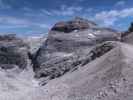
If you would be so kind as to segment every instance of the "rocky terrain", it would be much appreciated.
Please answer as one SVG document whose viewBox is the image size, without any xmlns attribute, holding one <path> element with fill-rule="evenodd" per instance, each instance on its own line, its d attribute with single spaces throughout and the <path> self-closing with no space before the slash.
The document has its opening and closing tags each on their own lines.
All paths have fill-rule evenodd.
<svg viewBox="0 0 133 100">
<path fill-rule="evenodd" d="M 27 44 L 24 43 L 23 40 L 22 40 L 18 38 L 13 35 L 6 35 L 4 36 L 0 36 L 0 64 L 1 68 L 6 69 L 11 69 L 15 67 L 19 67 L 21 69 L 25 69 L 27 67 L 28 63 L 28 48 Z"/>
<path fill-rule="evenodd" d="M 48 37 L 46 38 L 43 37 L 34 39 L 32 38 L 23 39 L 19 38 L 14 35 L 10 35 L 0 36 L 0 100 L 133 100 L 133 94 L 132 96 L 133 88 L 133 66 L 132 68 L 133 60 L 132 56 L 133 52 L 133 39 L 132 41 L 133 33 L 133 27 L 132 23 L 128 31 L 122 33 L 112 29 L 108 28 L 100 27 L 95 23 L 82 18 L 77 17 L 69 21 L 60 22 L 55 24 L 48 33 Z"/>
</svg>

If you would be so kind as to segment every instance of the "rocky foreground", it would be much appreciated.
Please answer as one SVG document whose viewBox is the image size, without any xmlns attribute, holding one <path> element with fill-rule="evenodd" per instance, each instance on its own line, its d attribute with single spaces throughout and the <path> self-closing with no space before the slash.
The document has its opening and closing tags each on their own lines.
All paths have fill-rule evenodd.
<svg viewBox="0 0 133 100">
<path fill-rule="evenodd" d="M 19 38 L 13 35 L 0 36 L 0 100 L 133 100 L 133 94 L 132 96 L 133 88 L 133 66 L 132 68 L 133 62 L 133 45 L 132 47 L 133 42 L 132 37 L 133 37 L 132 30 L 133 29 L 132 24 L 127 32 L 121 33 L 109 28 L 104 28 L 100 27 L 95 23 L 82 18 L 77 17 L 70 21 L 60 22 L 54 25 L 50 31 L 46 40 L 43 38 L 38 38 L 39 40 L 32 41 Z"/>
</svg>

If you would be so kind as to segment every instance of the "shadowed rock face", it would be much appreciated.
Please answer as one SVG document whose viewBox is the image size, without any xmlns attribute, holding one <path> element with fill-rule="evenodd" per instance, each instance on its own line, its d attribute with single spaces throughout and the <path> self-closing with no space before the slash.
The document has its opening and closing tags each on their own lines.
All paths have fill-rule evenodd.
<svg viewBox="0 0 133 100">
<path fill-rule="evenodd" d="M 53 27 L 49 33 L 48 37 L 44 44 L 39 49 L 34 57 L 32 57 L 34 68 L 34 70 L 36 74 L 35 76 L 38 78 L 45 77 L 49 77 L 47 78 L 53 79 L 62 75 L 67 72 L 77 69 L 79 65 L 83 65 L 90 62 L 92 60 L 93 60 L 107 52 L 112 48 L 112 45 L 108 44 L 110 45 L 107 44 L 108 49 L 103 45 L 97 49 L 96 48 L 96 53 L 91 51 L 93 47 L 97 44 L 99 44 L 106 41 L 118 41 L 119 39 L 119 34 L 115 31 L 111 29 L 105 28 L 101 28 L 97 26 L 92 22 L 88 21 L 85 19 L 79 19 L 79 18 L 71 21 L 65 22 L 65 23 L 62 28 L 58 23 Z M 71 27 L 66 29 L 68 30 L 66 31 L 64 31 L 64 27 Z M 82 28 L 82 25 L 84 26 L 84 25 L 88 27 Z M 78 29 L 72 28 L 74 27 L 78 27 Z M 91 54 L 92 52 L 92 56 Z"/>
<path fill-rule="evenodd" d="M 13 35 L 8 35 L 4 36 L 0 36 L 0 66 L 4 66 L 0 68 L 7 69 L 8 69 L 12 68 L 11 66 L 13 65 L 17 65 L 18 67 L 22 69 L 26 68 L 27 64 L 28 57 L 27 54 L 28 50 L 27 52 L 27 47 L 21 39 L 17 38 Z M 10 66 L 10 68 L 8 67 Z"/>
</svg>

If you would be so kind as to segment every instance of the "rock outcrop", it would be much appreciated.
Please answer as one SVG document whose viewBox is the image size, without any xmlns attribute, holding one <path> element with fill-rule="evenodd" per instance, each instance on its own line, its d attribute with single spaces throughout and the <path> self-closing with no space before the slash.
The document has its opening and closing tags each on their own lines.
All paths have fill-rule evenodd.
<svg viewBox="0 0 133 100">
<path fill-rule="evenodd" d="M 3 35 L 5 36 L 0 36 L 0 67 L 3 69 L 9 69 L 14 67 L 12 66 L 17 66 L 21 69 L 23 69 L 27 67 L 28 59 L 28 54 L 27 56 L 28 51 L 27 46 L 22 40 L 16 37 L 14 36 L 16 35 Z"/>
<path fill-rule="evenodd" d="M 79 68 L 77 67 L 82 67 L 99 57 L 108 52 L 116 46 L 112 44 L 114 43 L 109 42 L 98 45 L 97 46 L 90 49 L 89 48 L 84 50 L 79 50 L 78 52 L 78 50 L 72 54 L 66 54 L 64 55 L 63 53 L 59 55 L 63 55 L 59 57 L 55 57 L 53 60 L 52 58 L 48 61 L 47 61 L 41 65 L 39 69 L 37 69 L 36 76 L 35 76 L 36 78 L 47 77 L 50 79 L 53 79 L 59 77 L 63 75 L 67 72 L 76 70 Z M 56 53 L 55 55 L 57 55 Z"/>
<path fill-rule="evenodd" d="M 102 43 L 106 41 L 118 41 L 120 38 L 119 33 L 118 33 L 114 30 L 107 28 L 102 28 L 98 27 L 95 23 L 85 20 L 87 19 L 75 18 L 74 20 L 62 23 L 62 24 L 57 23 L 51 30 L 49 33 L 48 37 L 44 44 L 42 45 L 33 58 L 34 66 L 34 70 L 36 74 L 35 76 L 38 78 L 44 77 L 48 77 L 49 79 L 53 79 L 62 75 L 67 72 L 77 69 L 80 66 L 78 65 L 82 66 L 83 62 L 89 63 L 91 61 L 89 60 L 93 60 L 100 55 L 100 56 L 109 51 L 112 47 L 112 45 L 105 44 L 102 45 L 92 53 L 91 49 L 92 50 L 96 44 L 98 44 Z M 105 45 L 105 49 L 104 47 Z M 106 47 L 107 45 L 107 49 Z"/>
</svg>

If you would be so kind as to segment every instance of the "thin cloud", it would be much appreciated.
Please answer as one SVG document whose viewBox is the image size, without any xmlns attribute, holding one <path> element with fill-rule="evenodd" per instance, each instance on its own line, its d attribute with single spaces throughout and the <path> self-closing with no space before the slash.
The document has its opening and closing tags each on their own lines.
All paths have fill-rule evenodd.
<svg viewBox="0 0 133 100">
<path fill-rule="evenodd" d="M 108 26 L 112 26 L 116 23 L 115 22 L 122 18 L 131 17 L 133 16 L 133 8 L 126 8 L 121 10 L 117 10 L 103 11 L 101 12 L 96 14 L 94 19 L 99 21 L 103 23 L 104 25 Z"/>
<path fill-rule="evenodd" d="M 91 8 L 88 8 L 84 11 L 89 12 L 91 12 L 95 9 Z"/>
<path fill-rule="evenodd" d="M 29 12 L 25 12 L 24 15 L 29 16 L 71 16 L 77 13 L 82 11 L 84 9 L 82 7 L 78 6 L 69 6 L 71 7 L 64 5 L 63 5 L 58 9 L 52 9 L 48 10 L 44 9 L 39 9 L 35 11 L 29 9 L 29 8 L 26 7 L 22 10 L 26 11 L 30 11 Z M 33 14 L 36 13 L 38 14 Z"/>
<path fill-rule="evenodd" d="M 73 6 L 67 7 L 69 6 L 63 5 L 62 5 L 59 10 L 52 10 L 51 13 L 53 13 L 55 15 L 70 16 L 71 16 L 78 12 L 81 12 L 83 8 L 78 6 L 77 7 Z"/>
<path fill-rule="evenodd" d="M 43 9 L 41 9 L 41 12 L 46 15 L 51 16 L 53 15 L 50 11 Z"/>
<path fill-rule="evenodd" d="M 77 0 L 80 2 L 84 2 L 86 0 Z"/>
<path fill-rule="evenodd" d="M 24 8 L 20 8 L 24 11 L 29 12 L 33 12 L 33 9 L 32 9 L 28 7 L 22 7 Z"/>
<path fill-rule="evenodd" d="M 34 22 L 30 20 L 24 19 L 14 17 L 2 16 L 4 17 L 0 17 L 0 23 L 1 25 L 0 26 L 3 28 L 27 28 L 34 27 L 39 28 L 48 29 L 50 26 L 46 24 L 37 22 Z"/>
<path fill-rule="evenodd" d="M 0 18 L 0 22 L 1 24 L 5 24 L 18 25 L 26 25 L 30 22 L 28 20 L 24 19 L 22 19 L 14 17 L 5 16 L 1 16 Z"/>
<path fill-rule="evenodd" d="M 49 29 L 51 25 L 42 23 L 33 23 L 31 24 L 39 28 L 44 29 Z"/>
<path fill-rule="evenodd" d="M 10 5 L 4 2 L 4 0 L 0 0 L 0 9 L 10 9 L 12 7 Z"/>
<path fill-rule="evenodd" d="M 123 6 L 127 3 L 123 0 L 119 1 L 114 5 L 117 6 Z"/>
</svg>

